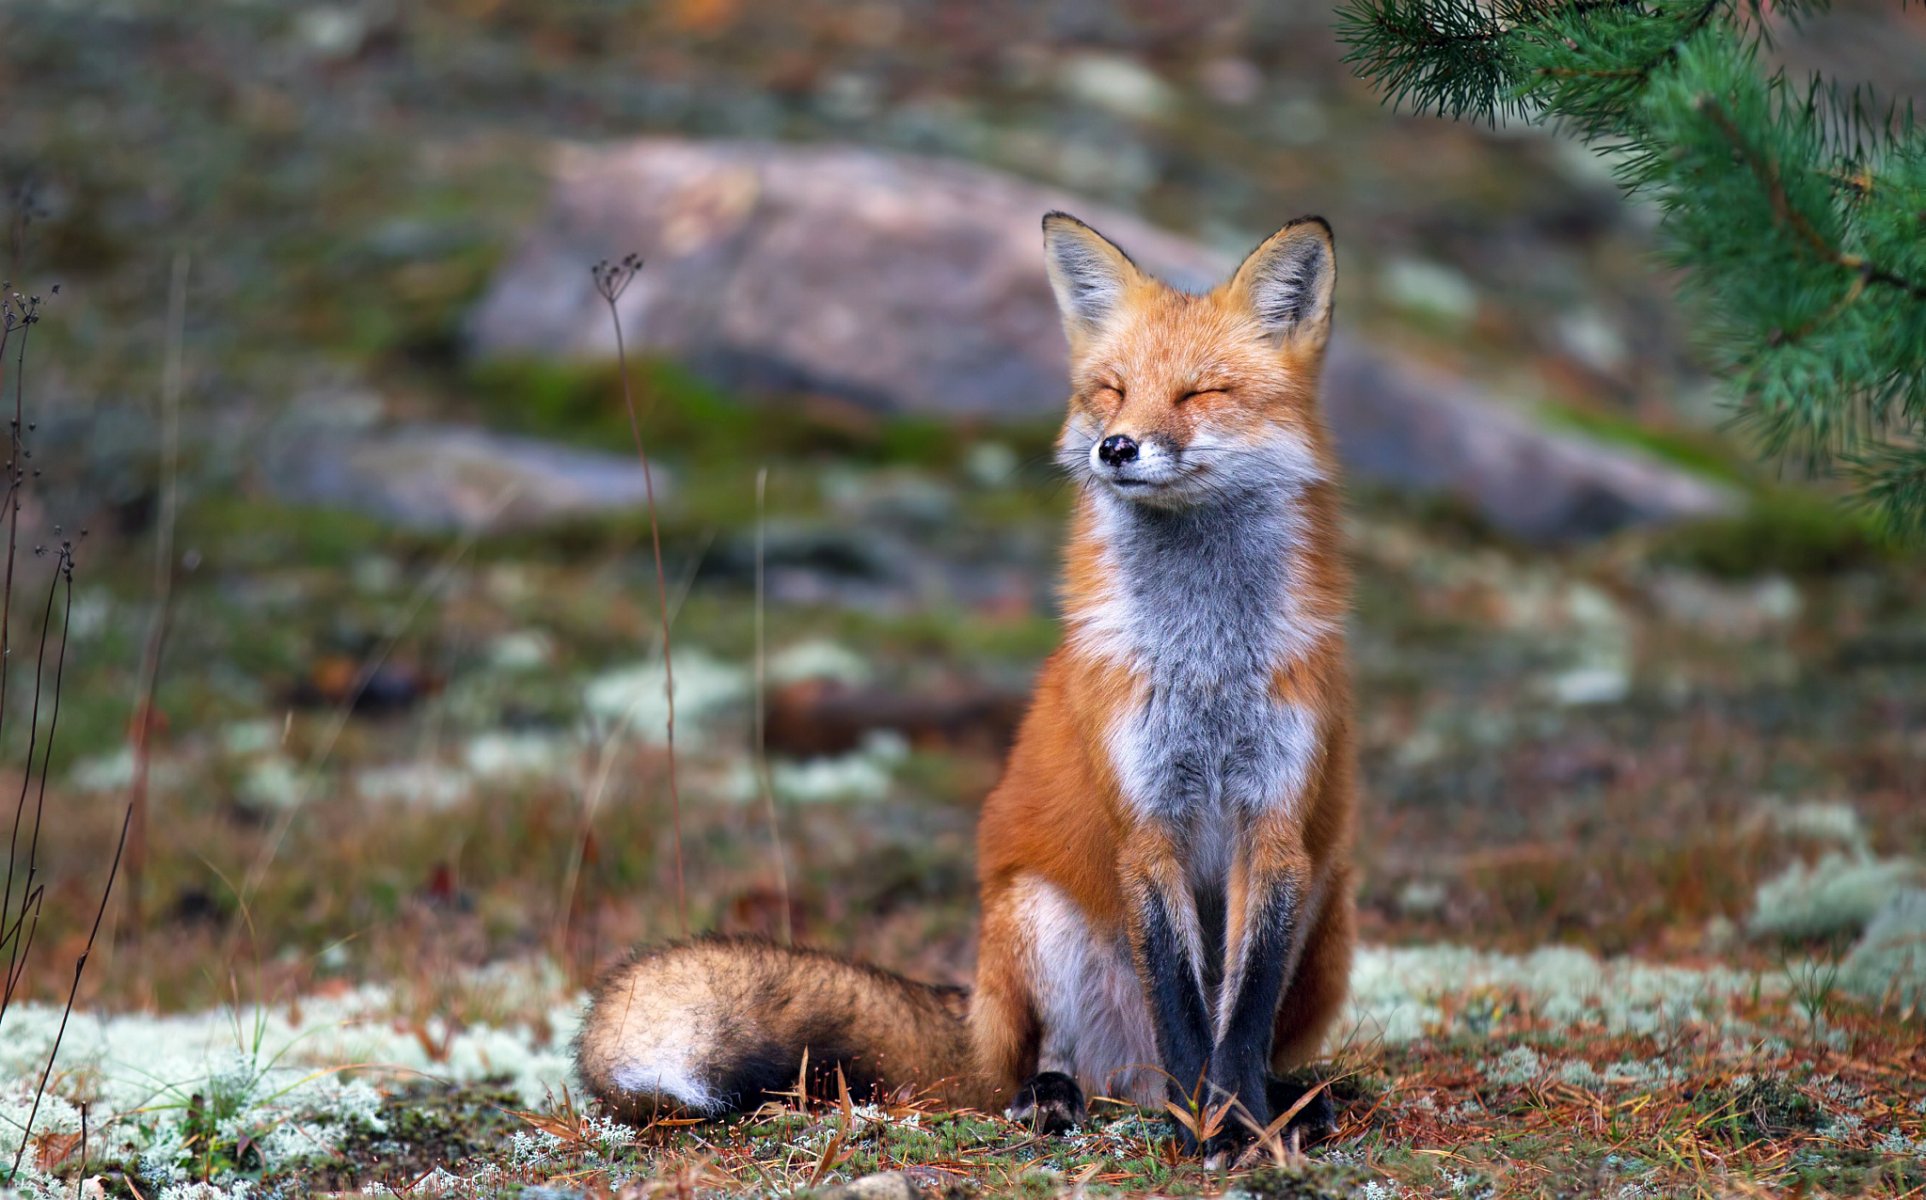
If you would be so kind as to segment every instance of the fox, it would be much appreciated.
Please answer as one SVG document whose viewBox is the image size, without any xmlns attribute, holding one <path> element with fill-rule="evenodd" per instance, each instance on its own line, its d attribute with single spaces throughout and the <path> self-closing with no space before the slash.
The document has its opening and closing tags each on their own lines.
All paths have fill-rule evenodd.
<svg viewBox="0 0 1926 1200">
<path fill-rule="evenodd" d="M 915 982 L 835 955 L 738 938 L 709 938 L 642 950 L 607 973 L 594 991 L 574 1048 L 579 1078 L 611 1111 L 639 1120 L 664 1108 L 707 1117 L 745 1109 L 839 1071 L 849 1087 L 913 1093 L 1061 1132 L 1084 1122 L 1092 1098 L 1227 1117 L 1176 1122 L 1184 1150 L 1222 1157 L 1295 1106 L 1292 1134 L 1330 1135 L 1337 1119 L 1329 1094 L 1288 1076 L 1314 1060 L 1346 1001 L 1355 933 L 1352 852 L 1356 791 L 1346 623 L 1351 583 L 1341 541 L 1339 471 L 1317 394 L 1334 311 L 1335 240 L 1322 217 L 1298 218 L 1262 241 L 1225 282 L 1206 292 L 1183 291 L 1153 276 L 1084 221 L 1055 211 L 1043 218 L 1044 263 L 1069 344 L 1070 394 L 1055 457 L 1076 486 L 1061 587 L 1061 642 L 1043 664 L 1000 780 L 983 803 L 976 852 L 981 911 L 974 985 L 968 992 Z"/>
</svg>

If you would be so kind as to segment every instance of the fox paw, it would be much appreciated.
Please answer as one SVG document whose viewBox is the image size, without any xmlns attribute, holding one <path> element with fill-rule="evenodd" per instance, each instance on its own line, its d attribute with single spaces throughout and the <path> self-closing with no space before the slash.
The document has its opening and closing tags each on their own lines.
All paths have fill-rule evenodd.
<svg viewBox="0 0 1926 1200">
<path fill-rule="evenodd" d="M 1177 1120 L 1172 1123 L 1183 1153 L 1199 1155 L 1209 1169 L 1221 1169 L 1249 1159 L 1260 1131 L 1251 1125 L 1252 1114 L 1247 1110 L 1231 1116 L 1218 1131 L 1199 1145 L 1194 1131 Z M 1336 1133 L 1337 1111 L 1328 1088 L 1322 1088 L 1309 1098 L 1278 1134 L 1283 1144 L 1298 1152 L 1331 1138 Z M 1263 1084 L 1265 1117 L 1288 1112 L 1318 1084 L 1291 1078 L 1266 1077 Z"/>
<path fill-rule="evenodd" d="M 1295 1139 L 1300 1147 L 1307 1148 L 1334 1136 L 1337 1124 L 1337 1110 L 1329 1087 L 1324 1087 L 1293 1117 L 1284 1133 L 1287 1141 Z M 1289 1110 L 1311 1089 L 1318 1086 L 1316 1082 L 1302 1082 L 1298 1079 L 1271 1077 L 1266 1081 L 1266 1097 L 1272 1113 L 1282 1113 Z"/>
<path fill-rule="evenodd" d="M 1073 1078 L 1060 1072 L 1046 1071 L 1038 1074 L 1020 1087 L 1005 1114 L 1008 1119 L 1029 1125 L 1036 1133 L 1051 1134 L 1065 1132 L 1081 1122 L 1086 1114 L 1084 1097 L 1078 1084 Z"/>
</svg>

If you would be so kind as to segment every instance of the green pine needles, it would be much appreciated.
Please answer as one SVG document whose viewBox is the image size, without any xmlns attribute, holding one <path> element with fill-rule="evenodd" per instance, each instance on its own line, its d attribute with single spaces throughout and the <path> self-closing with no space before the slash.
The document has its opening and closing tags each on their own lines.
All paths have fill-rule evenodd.
<svg viewBox="0 0 1926 1200">
<path fill-rule="evenodd" d="M 1348 0 L 1338 16 L 1350 63 L 1395 103 L 1456 118 L 1549 122 L 1612 154 L 1618 182 L 1657 199 L 1666 257 L 1683 271 L 1685 298 L 1714 366 L 1734 382 L 1737 410 L 1772 456 L 1851 475 L 1861 498 L 1902 537 L 1926 537 L 1926 147 L 1909 110 L 1875 109 L 1868 94 L 1815 80 L 1801 86 L 1758 61 L 1767 33 L 1754 0 Z M 1779 0 L 1774 11 L 1795 18 L 1823 8 L 1825 0 Z"/>
</svg>

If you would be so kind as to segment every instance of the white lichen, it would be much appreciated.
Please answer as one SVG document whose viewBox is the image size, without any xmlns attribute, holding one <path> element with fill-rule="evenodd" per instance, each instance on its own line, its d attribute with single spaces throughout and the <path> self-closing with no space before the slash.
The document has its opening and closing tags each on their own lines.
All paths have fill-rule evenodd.
<svg viewBox="0 0 1926 1200">
<path fill-rule="evenodd" d="M 1757 888 L 1748 930 L 1752 935 L 1797 939 L 1820 938 L 1861 932 L 1895 892 L 1926 882 L 1926 868 L 1909 859 L 1880 859 L 1834 852 L 1811 864 L 1795 864 Z"/>
<path fill-rule="evenodd" d="M 872 674 L 868 661 L 853 650 L 825 639 L 810 639 L 788 646 L 770 656 L 766 668 L 767 679 L 773 686 L 809 680 L 825 680 L 854 685 L 867 683 Z"/>
<path fill-rule="evenodd" d="M 623 729 L 642 739 L 658 743 L 666 741 L 666 722 L 668 713 L 667 674 L 659 658 L 610 670 L 590 680 L 583 689 L 583 708 L 600 727 Z M 749 672 L 697 650 L 683 646 L 674 655 L 675 705 L 679 740 L 691 738 L 705 720 L 749 698 Z"/>
<path fill-rule="evenodd" d="M 1460 1021 L 1448 1025 L 1444 999 L 1477 996 L 1517 996 L 1553 1027 L 1591 1026 L 1613 1033 L 1659 1033 L 1693 1021 L 1720 1021 L 1730 1000 L 1761 988 L 1769 992 L 1783 986 L 1740 972 L 1652 965 L 1628 959 L 1603 960 L 1576 948 L 1545 948 L 1522 955 L 1491 954 L 1453 945 L 1400 948 L 1362 947 L 1354 963 L 1348 1029 L 1360 1038 L 1398 1044 L 1441 1032 L 1483 1033 L 1492 1022 L 1463 1020 L 1479 1008 L 1454 1002 L 1450 1007 Z"/>
<path fill-rule="evenodd" d="M 1838 982 L 1849 991 L 1876 1004 L 1889 1005 L 1907 1011 L 1926 1007 L 1926 888 L 1906 888 L 1892 895 L 1869 922 L 1863 935 L 1841 965 Z"/>
<path fill-rule="evenodd" d="M 483 781 L 532 777 L 552 776 L 567 770 L 571 762 L 580 752 L 579 739 L 541 731 L 496 731 L 476 735 L 463 748 L 463 766 L 473 778 Z"/>
<path fill-rule="evenodd" d="M 878 730 L 867 734 L 859 748 L 847 754 L 796 761 L 775 760 L 769 764 L 770 785 L 779 803 L 822 803 L 838 801 L 874 802 L 888 798 L 897 768 L 909 757 L 909 742 L 893 731 Z M 736 762 L 720 784 L 724 793 L 739 801 L 748 801 L 760 795 L 758 779 L 750 763 Z"/>
<path fill-rule="evenodd" d="M 1858 812 L 1849 804 L 1838 802 L 1802 802 L 1790 804 L 1769 800 L 1762 807 L 1762 816 L 1774 832 L 1786 837 L 1836 846 L 1859 858 L 1869 857 L 1868 836 Z"/>
<path fill-rule="evenodd" d="M 470 797 L 474 782 L 465 771 L 438 763 L 425 761 L 362 768 L 354 774 L 353 788 L 362 798 L 381 804 L 416 806 L 438 811 L 454 807 Z"/>
<path fill-rule="evenodd" d="M 339 996 L 307 998 L 294 1007 L 267 1006 L 168 1016 L 76 1012 L 67 1025 L 54 1084 L 31 1125 L 35 1134 L 75 1132 L 79 1127 L 78 1102 L 87 1101 L 96 1137 L 111 1132 L 150 1181 L 189 1189 L 189 1173 L 205 1164 L 208 1137 L 258 1155 L 271 1168 L 335 1154 L 349 1133 L 381 1130 L 381 1095 L 369 1079 L 427 1076 L 461 1083 L 500 1079 L 530 1107 L 561 1091 L 571 1072 L 565 1048 L 579 1018 L 580 998 L 569 995 L 551 973 L 534 978 L 543 1000 L 530 1022 L 440 1028 L 433 1036 L 394 1015 L 404 1008 L 387 988 L 364 987 Z M 0 1048 L 0 1128 L 24 1130 L 38 1076 L 61 1025 L 60 1008 L 29 1003 L 11 1008 Z M 184 1196 L 238 1196 L 232 1179 L 215 1178 L 216 1192 L 163 1191 Z M 629 1135 L 610 1126 L 599 1135 L 610 1147 Z M 512 992 L 513 982 L 501 975 L 501 990 Z"/>
<path fill-rule="evenodd" d="M 1520 1085 L 1535 1082 L 1545 1074 L 1545 1065 L 1541 1056 L 1528 1046 L 1516 1046 L 1507 1050 L 1496 1059 L 1488 1061 L 1481 1066 L 1481 1072 L 1490 1082 L 1501 1085 Z"/>
</svg>

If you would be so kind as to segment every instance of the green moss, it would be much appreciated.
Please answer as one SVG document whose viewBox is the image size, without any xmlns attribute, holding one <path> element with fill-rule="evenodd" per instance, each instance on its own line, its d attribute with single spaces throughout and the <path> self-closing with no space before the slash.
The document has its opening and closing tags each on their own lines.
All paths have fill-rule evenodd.
<svg viewBox="0 0 1926 1200">
<path fill-rule="evenodd" d="M 1736 1085 L 1706 1088 L 1692 1098 L 1692 1109 L 1709 1117 L 1705 1127 L 1734 1144 L 1745 1144 L 1762 1139 L 1777 1140 L 1794 1134 L 1811 1133 L 1823 1123 L 1823 1114 L 1814 1102 L 1784 1079 L 1762 1078 Z"/>
<path fill-rule="evenodd" d="M 1017 664 L 1036 664 L 1054 648 L 1060 636 L 1056 617 L 1042 613 L 989 621 L 976 614 L 941 609 L 886 617 L 852 610 L 827 614 L 836 624 L 831 636 L 847 644 L 875 650 L 880 661 L 896 655 L 939 656 L 957 664 L 981 664 L 984 658 Z"/>
<path fill-rule="evenodd" d="M 1382 522 L 1409 522 L 1420 527 L 1427 538 L 1449 547 L 1496 547 L 1523 552 L 1528 548 L 1497 526 L 1465 497 L 1446 492 L 1402 489 L 1358 479 L 1346 484 L 1347 507 L 1354 513 Z M 1531 553 L 1542 553 L 1542 548 L 1530 548 Z"/>
<path fill-rule="evenodd" d="M 1860 1149 L 1850 1149 L 1819 1142 L 1795 1154 L 1790 1178 L 1780 1182 L 1787 1186 L 1782 1194 L 1820 1194 L 1844 1196 L 1903 1196 L 1916 1194 L 1926 1186 L 1926 1165 L 1917 1158 Z"/>
<path fill-rule="evenodd" d="M 44 715 L 37 751 L 45 756 L 46 768 L 53 780 L 59 780 L 78 760 L 113 753 L 126 744 L 135 689 L 131 679 L 121 681 L 125 686 L 117 691 L 105 691 L 98 675 L 90 678 L 81 673 L 66 680 L 62 687 L 57 733 L 50 745 L 45 741 L 46 727 Z M 26 720 L 9 721 L 5 742 L 10 761 L 24 761 L 28 734 Z"/>
<path fill-rule="evenodd" d="M 1357 1195 L 1359 1187 L 1370 1177 L 1359 1169 L 1322 1162 L 1306 1160 L 1286 1166 L 1261 1168 L 1237 1182 L 1237 1191 L 1256 1200 L 1338 1200 Z"/>
<path fill-rule="evenodd" d="M 183 1136 L 193 1151 L 199 1173 L 205 1177 L 238 1174 L 256 1176 L 267 1164 L 255 1137 L 262 1131 L 254 1130 L 238 1135 L 233 1131 L 237 1121 L 246 1114 L 253 1100 L 252 1089 L 258 1081 L 251 1077 L 226 1078 L 216 1075 L 206 1092 L 196 1092 L 188 1101 L 185 1116 L 181 1124 Z"/>
<path fill-rule="evenodd" d="M 1773 488 L 1756 493 L 1744 511 L 1734 516 L 1684 524 L 1657 534 L 1652 551 L 1653 560 L 1693 568 L 1731 579 L 1777 572 L 1795 576 L 1824 575 L 1855 567 L 1876 565 L 1891 560 L 1896 550 L 1867 516 L 1836 506 L 1818 494 L 1793 489 Z"/>
<path fill-rule="evenodd" d="M 310 1170 L 298 1180 L 319 1190 L 323 1186 L 349 1188 L 378 1179 L 403 1184 L 416 1180 L 439 1166 L 451 1168 L 476 1155 L 498 1150 L 514 1134 L 527 1128 L 510 1114 L 520 1101 L 513 1093 L 487 1084 L 452 1086 L 435 1083 L 410 1084 L 385 1097 L 380 1112 L 380 1132 L 368 1128 L 352 1134 L 343 1142 L 337 1163 L 321 1173 Z"/>
<path fill-rule="evenodd" d="M 281 504 L 265 497 L 220 493 L 198 496 L 185 507 L 180 519 L 180 539 L 194 543 L 204 559 L 224 570 L 286 566 L 292 564 L 316 568 L 344 568 L 373 553 L 414 551 L 428 545 L 422 538 L 402 533 L 371 517 L 348 511 Z"/>
<path fill-rule="evenodd" d="M 1653 428 L 1620 415 L 1579 409 L 1553 404 L 1540 409 L 1549 423 L 1583 433 L 1598 440 L 1632 448 L 1696 474 L 1734 484 L 1744 484 L 1751 476 L 1750 468 L 1738 449 L 1719 436 L 1706 432 Z"/>
<path fill-rule="evenodd" d="M 753 463 L 820 459 L 945 469 L 956 467 L 980 436 L 990 436 L 991 426 L 960 428 L 955 420 L 919 415 L 878 413 L 845 404 L 777 396 L 753 404 L 674 362 L 657 356 L 631 360 L 632 389 L 649 449 L 669 460 L 729 470 L 745 479 L 753 479 Z M 524 432 L 614 450 L 630 449 L 632 438 L 619 372 L 613 363 L 568 363 L 516 359 L 487 362 L 471 369 L 463 382 L 483 421 Z M 1038 427 L 1030 424 L 993 430 L 998 437 L 1013 436 L 1027 446 L 1039 439 Z"/>
</svg>

